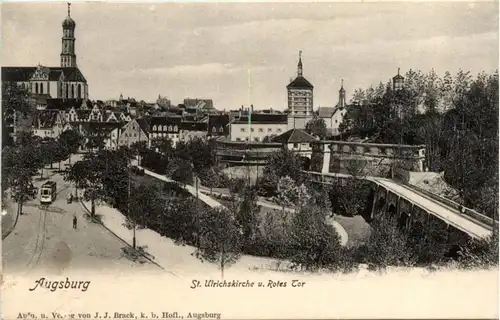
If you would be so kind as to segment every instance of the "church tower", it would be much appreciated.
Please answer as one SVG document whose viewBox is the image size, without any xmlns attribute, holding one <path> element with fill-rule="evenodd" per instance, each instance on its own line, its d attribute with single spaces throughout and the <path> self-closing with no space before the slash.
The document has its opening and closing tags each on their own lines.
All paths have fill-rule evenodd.
<svg viewBox="0 0 500 320">
<path fill-rule="evenodd" d="M 70 15 L 70 8 L 71 4 L 68 2 L 68 15 L 65 19 L 62 24 L 63 29 L 62 46 L 62 51 L 60 56 L 61 58 L 61 67 L 77 67 L 76 61 L 75 46 L 75 39 L 74 34 L 76 25 L 74 21 Z"/>
<path fill-rule="evenodd" d="M 341 81 L 341 89 L 339 91 L 339 98 L 338 107 L 342 109 L 343 108 L 344 108 L 346 104 L 345 89 L 343 87 L 343 78 Z"/>
</svg>

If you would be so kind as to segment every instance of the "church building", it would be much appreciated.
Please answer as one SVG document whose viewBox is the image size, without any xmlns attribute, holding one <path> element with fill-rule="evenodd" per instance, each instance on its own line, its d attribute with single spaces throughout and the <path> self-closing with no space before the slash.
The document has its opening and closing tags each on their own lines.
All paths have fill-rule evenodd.
<svg viewBox="0 0 500 320">
<path fill-rule="evenodd" d="M 299 60 L 297 68 L 297 77 L 293 80 L 290 83 L 287 87 L 288 101 L 288 107 L 287 111 L 288 117 L 288 130 L 295 129 L 304 129 L 306 125 L 313 117 L 313 86 L 303 75 L 303 66 L 301 56 L 303 51 L 299 51 Z"/>
<path fill-rule="evenodd" d="M 62 23 L 62 29 L 63 33 L 62 40 L 62 50 L 60 56 L 60 67 L 48 67 L 40 65 L 33 67 L 2 67 L 2 82 L 13 82 L 27 89 L 34 97 L 41 96 L 53 99 L 88 99 L 88 85 L 86 80 L 82 73 L 77 66 L 77 62 L 75 50 L 75 32 L 76 24 L 70 15 L 70 5 L 68 2 L 68 15 Z"/>
</svg>

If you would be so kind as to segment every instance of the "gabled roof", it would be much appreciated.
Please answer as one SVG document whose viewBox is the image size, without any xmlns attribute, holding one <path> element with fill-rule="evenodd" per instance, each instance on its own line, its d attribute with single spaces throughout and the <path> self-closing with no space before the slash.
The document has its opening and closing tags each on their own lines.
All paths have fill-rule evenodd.
<svg viewBox="0 0 500 320">
<path fill-rule="evenodd" d="M 284 133 L 271 139 L 271 142 L 290 143 L 309 143 L 316 140 L 316 138 L 302 130 L 298 129 L 291 129 Z"/>
<path fill-rule="evenodd" d="M 184 99 L 184 104 L 186 108 L 206 108 L 210 109 L 213 108 L 213 101 L 210 99 L 198 99 L 186 98 L 188 99 Z"/>
<path fill-rule="evenodd" d="M 73 106 L 75 109 L 79 109 L 84 101 L 81 99 L 47 99 L 47 109 L 66 110 L 70 110 Z M 88 107 L 89 103 L 91 106 L 91 101 L 86 101 Z"/>
<path fill-rule="evenodd" d="M 13 81 L 18 82 L 25 81 L 29 81 L 29 80 L 35 71 L 37 67 L 2 67 L 1 70 L 2 81 Z"/>
<path fill-rule="evenodd" d="M 180 126 L 182 130 L 191 131 L 207 131 L 207 123 L 194 121 L 183 121 Z"/>
<path fill-rule="evenodd" d="M 86 133 L 92 133 L 107 134 L 116 129 L 121 127 L 121 123 L 116 123 L 94 122 L 85 122 L 83 123 L 82 124 L 82 130 Z"/>
<path fill-rule="evenodd" d="M 34 72 L 36 71 L 37 67 L 2 67 L 2 81 L 15 81 L 13 82 L 29 81 Z M 64 76 L 65 81 L 83 82 L 87 82 L 85 78 L 81 72 L 77 67 L 48 67 L 49 71 L 49 81 L 57 81 L 62 73 Z"/>
<path fill-rule="evenodd" d="M 48 129 L 52 128 L 55 124 L 57 119 L 58 113 L 57 111 L 49 110 L 42 110 L 44 111 L 39 111 L 35 113 L 33 125 L 34 125 L 35 129 Z"/>
<path fill-rule="evenodd" d="M 225 114 L 221 115 L 209 115 L 208 118 L 208 124 L 211 129 L 214 126 L 226 126 L 229 122 L 229 115 L 223 115 Z"/>
<path fill-rule="evenodd" d="M 179 116 L 151 116 L 153 117 L 148 117 L 147 120 L 149 124 L 151 127 L 155 125 L 180 125 L 183 119 Z"/>
<path fill-rule="evenodd" d="M 318 110 L 318 116 L 321 118 L 331 118 L 335 112 L 336 110 L 336 108 L 334 107 L 319 107 Z"/>
<path fill-rule="evenodd" d="M 286 87 L 289 88 L 299 88 L 310 89 L 314 88 L 312 84 L 306 79 L 302 76 L 298 76 Z"/>
<path fill-rule="evenodd" d="M 83 118 L 88 118 L 91 112 L 91 110 L 83 110 L 79 109 L 81 110 L 76 110 L 77 112 L 78 118 L 82 119 Z"/>
<path fill-rule="evenodd" d="M 149 125 L 145 118 L 139 118 L 134 120 L 139 124 L 139 126 L 143 132 L 147 135 L 149 135 Z"/>
</svg>

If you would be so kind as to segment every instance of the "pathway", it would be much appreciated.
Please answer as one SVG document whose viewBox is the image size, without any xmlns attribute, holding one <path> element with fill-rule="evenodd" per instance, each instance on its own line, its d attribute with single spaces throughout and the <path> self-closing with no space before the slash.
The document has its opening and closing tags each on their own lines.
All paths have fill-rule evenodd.
<svg viewBox="0 0 500 320">
<path fill-rule="evenodd" d="M 342 246 L 346 246 L 349 238 L 347 233 L 343 226 L 332 218 L 328 218 L 326 222 L 334 228 L 338 234 L 340 238 L 340 242 Z M 281 206 L 271 202 L 260 196 L 258 201 L 257 199 L 257 205 L 268 208 L 276 210 L 284 210 Z M 223 191 L 228 189 L 217 188 L 217 189 L 212 189 L 212 194 L 217 195 L 227 196 L 229 191 L 225 192 Z M 210 193 L 209 189 L 205 187 L 200 188 L 200 192 L 205 193 Z M 284 208 L 288 212 L 293 212 L 294 210 L 290 208 Z M 215 192 L 214 190 L 219 190 Z"/>
<path fill-rule="evenodd" d="M 45 210 L 40 208 L 38 198 L 26 204 L 15 228 L 9 236 L 2 241 L 2 261 L 5 274 L 9 275 L 37 273 L 54 273 L 82 271 L 103 270 L 107 272 L 121 272 L 132 269 L 153 271 L 158 268 L 150 263 L 142 264 L 135 263 L 122 256 L 122 249 L 128 245 L 110 233 L 100 225 L 87 221 L 84 217 L 84 212 L 78 203 L 67 204 L 66 195 L 73 189 L 63 180 L 61 175 L 57 174 L 50 178 L 56 182 L 60 193 L 55 201 Z M 78 226 L 76 230 L 72 228 L 73 214 L 78 218 Z M 15 203 L 11 208 L 18 208 Z"/>
</svg>

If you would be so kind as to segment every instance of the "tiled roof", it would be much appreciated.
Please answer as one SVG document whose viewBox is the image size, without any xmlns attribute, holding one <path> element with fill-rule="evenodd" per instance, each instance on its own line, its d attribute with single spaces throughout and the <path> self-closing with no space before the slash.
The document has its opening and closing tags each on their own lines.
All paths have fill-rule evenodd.
<svg viewBox="0 0 500 320">
<path fill-rule="evenodd" d="M 49 81 L 58 81 L 60 79 L 61 75 L 64 72 L 61 70 L 54 70 L 49 73 Z"/>
<path fill-rule="evenodd" d="M 191 131 L 207 131 L 207 123 L 192 121 L 183 121 L 180 126 L 182 130 Z"/>
<path fill-rule="evenodd" d="M 68 110 L 74 107 L 75 109 L 79 109 L 84 101 L 81 99 L 47 99 L 47 109 Z M 91 102 L 87 100 L 87 105 L 90 109 L 91 107 Z"/>
<path fill-rule="evenodd" d="M 148 117 L 147 120 L 150 126 L 157 125 L 180 125 L 182 118 L 178 116 L 173 117 L 171 116 L 159 116 L 161 117 L 155 116 L 151 116 L 153 117 Z"/>
<path fill-rule="evenodd" d="M 2 67 L 2 81 L 13 81 L 18 82 L 25 81 L 29 81 L 34 72 L 36 71 L 37 67 Z M 61 73 L 64 74 L 65 81 L 86 82 L 85 78 L 81 72 L 77 67 L 47 67 L 50 71 L 49 76 L 49 81 L 56 81 L 60 78 Z"/>
<path fill-rule="evenodd" d="M 96 122 L 85 122 L 83 123 L 82 124 L 82 128 L 85 133 L 92 133 L 96 132 L 101 134 L 105 134 L 109 133 L 115 129 L 120 128 L 122 124 L 118 123 L 114 123 Z"/>
<path fill-rule="evenodd" d="M 226 126 L 229 122 L 229 115 L 209 115 L 208 118 L 208 124 L 210 128 L 213 126 Z"/>
<path fill-rule="evenodd" d="M 35 113 L 33 125 L 34 125 L 35 129 L 49 129 L 53 127 L 54 126 L 57 119 L 58 113 L 57 111 L 47 110 L 43 110 Z"/>
<path fill-rule="evenodd" d="M 314 137 L 302 130 L 298 129 L 292 129 L 278 136 L 271 139 L 272 142 L 289 143 L 308 143 L 316 140 Z"/>
<path fill-rule="evenodd" d="M 289 88 L 301 88 L 312 89 L 313 87 L 313 85 L 306 79 L 302 76 L 298 76 L 286 87 Z"/>
<path fill-rule="evenodd" d="M 210 99 L 194 99 L 186 98 L 188 99 L 184 99 L 184 104 L 186 108 L 194 108 L 198 106 L 199 105 L 203 107 L 204 108 L 209 108 L 209 109 L 213 108 L 213 101 Z"/>
<path fill-rule="evenodd" d="M 258 124 L 286 124 L 287 122 L 287 115 L 281 114 L 269 114 L 255 113 L 251 115 L 251 123 Z M 233 123 L 238 124 L 244 124 L 248 123 L 248 115 L 242 115 L 241 117 L 237 118 L 233 121 Z"/>
<path fill-rule="evenodd" d="M 136 121 L 141 129 L 147 135 L 149 135 L 149 125 L 145 118 L 137 118 Z"/>
<path fill-rule="evenodd" d="M 87 119 L 89 116 L 91 112 L 91 110 L 76 110 L 77 114 L 79 119 Z"/>
<path fill-rule="evenodd" d="M 321 118 L 331 118 L 335 112 L 336 108 L 334 107 L 319 107 L 318 110 L 318 116 Z"/>
<path fill-rule="evenodd" d="M 2 81 L 14 81 L 18 82 L 23 81 L 28 81 L 36 70 L 36 67 L 2 67 L 1 70 Z"/>
</svg>

